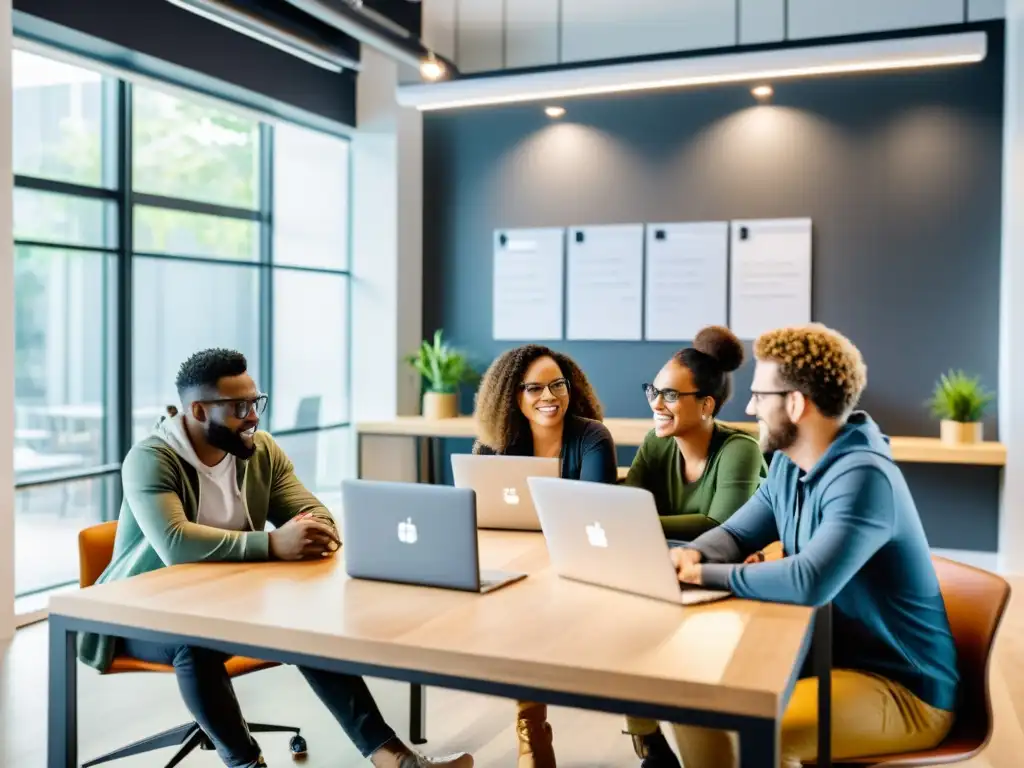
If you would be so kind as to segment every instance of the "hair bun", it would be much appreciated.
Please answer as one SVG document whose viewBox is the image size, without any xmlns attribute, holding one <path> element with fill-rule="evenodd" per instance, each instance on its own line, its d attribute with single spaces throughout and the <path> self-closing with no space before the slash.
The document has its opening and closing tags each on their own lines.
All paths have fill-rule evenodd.
<svg viewBox="0 0 1024 768">
<path fill-rule="evenodd" d="M 693 347 L 699 351 L 715 359 L 726 373 L 737 370 L 742 364 L 745 356 L 745 351 L 741 341 L 730 329 L 722 326 L 707 326 L 699 331 L 694 338 Z"/>
</svg>

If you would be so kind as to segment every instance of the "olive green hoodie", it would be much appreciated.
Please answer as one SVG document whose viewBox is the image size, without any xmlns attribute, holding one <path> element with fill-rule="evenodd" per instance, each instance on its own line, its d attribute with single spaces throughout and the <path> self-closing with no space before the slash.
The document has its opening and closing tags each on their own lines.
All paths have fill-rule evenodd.
<svg viewBox="0 0 1024 768">
<path fill-rule="evenodd" d="M 328 510 L 295 476 L 292 463 L 270 435 L 258 431 L 254 437 L 255 451 L 249 460 L 236 459 L 236 480 L 247 510 L 246 530 L 228 530 L 196 523 L 199 507 L 200 477 L 193 464 L 177 452 L 167 424 L 160 423 L 152 435 L 132 447 L 121 467 L 123 497 L 112 559 L 96 583 L 100 584 L 126 578 L 167 566 L 195 562 L 238 561 L 265 561 L 270 559 L 269 532 L 263 529 L 268 521 L 277 528 L 304 510 L 338 529 Z M 90 633 L 79 633 L 78 653 L 82 663 L 106 673 L 114 653 L 114 638 Z"/>
</svg>

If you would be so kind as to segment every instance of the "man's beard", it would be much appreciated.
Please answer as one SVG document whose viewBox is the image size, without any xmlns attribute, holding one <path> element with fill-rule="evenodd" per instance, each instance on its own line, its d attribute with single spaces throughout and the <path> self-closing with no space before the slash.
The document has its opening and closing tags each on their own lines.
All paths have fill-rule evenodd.
<svg viewBox="0 0 1024 768">
<path fill-rule="evenodd" d="M 227 452 L 241 459 L 249 459 L 255 453 L 255 444 L 246 445 L 239 433 L 217 423 L 210 423 L 206 434 L 207 441 L 211 446 Z"/>
<path fill-rule="evenodd" d="M 798 430 L 797 425 L 788 418 L 788 416 L 784 416 L 785 422 L 780 426 L 773 428 L 769 427 L 761 442 L 761 448 L 763 453 L 772 453 L 776 451 L 783 451 L 792 446 L 796 441 L 798 434 Z"/>
</svg>

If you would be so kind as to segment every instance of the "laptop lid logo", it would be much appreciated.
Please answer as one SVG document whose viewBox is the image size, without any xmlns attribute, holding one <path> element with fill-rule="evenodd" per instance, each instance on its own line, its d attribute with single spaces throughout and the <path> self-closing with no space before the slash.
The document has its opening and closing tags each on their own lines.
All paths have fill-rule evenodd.
<svg viewBox="0 0 1024 768">
<path fill-rule="evenodd" d="M 398 540 L 404 543 L 411 544 L 415 544 L 418 538 L 418 534 L 416 526 L 409 516 L 405 521 L 398 522 Z"/>
<path fill-rule="evenodd" d="M 520 499 L 517 490 L 514 488 L 505 488 L 503 491 L 503 498 L 505 503 L 511 505 L 519 505 Z"/>
<path fill-rule="evenodd" d="M 586 527 L 586 532 L 589 544 L 594 547 L 607 548 L 608 544 L 607 536 L 605 531 L 599 523 L 596 522 Z"/>
</svg>

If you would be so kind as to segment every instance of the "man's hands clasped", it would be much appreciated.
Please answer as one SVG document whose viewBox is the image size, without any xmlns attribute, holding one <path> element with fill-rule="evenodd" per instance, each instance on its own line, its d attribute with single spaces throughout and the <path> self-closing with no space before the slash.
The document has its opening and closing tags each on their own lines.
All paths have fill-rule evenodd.
<svg viewBox="0 0 1024 768">
<path fill-rule="evenodd" d="M 291 519 L 284 525 L 268 533 L 271 558 L 291 561 L 328 556 L 340 547 L 341 542 L 334 528 L 310 515 L 303 513 Z"/>
</svg>

